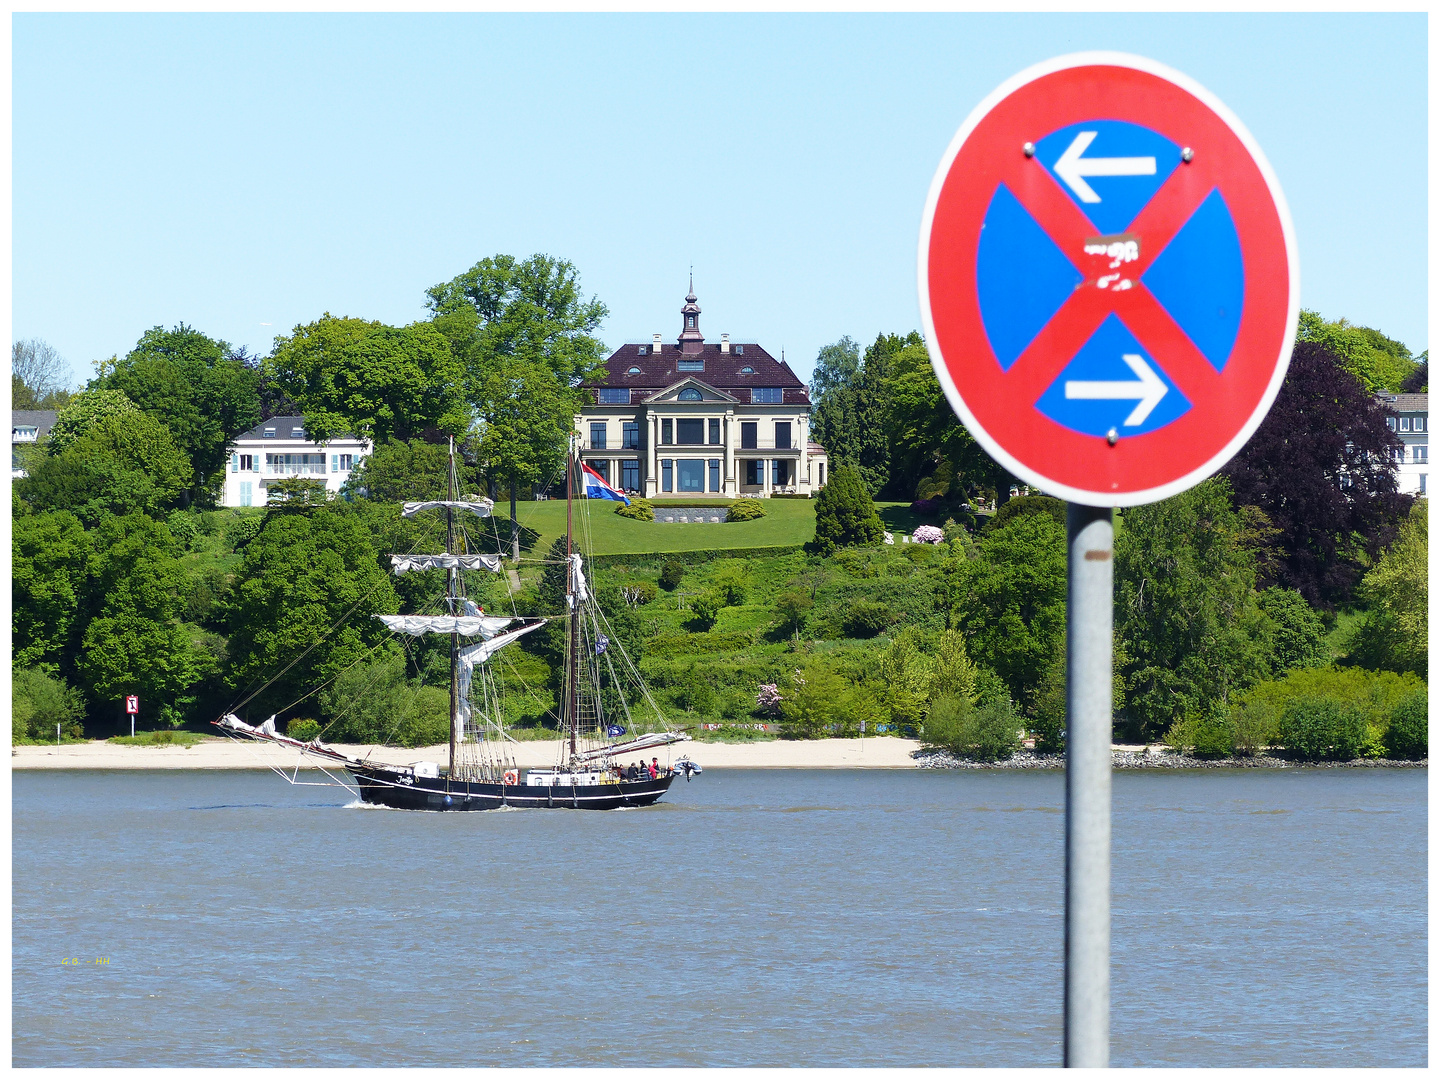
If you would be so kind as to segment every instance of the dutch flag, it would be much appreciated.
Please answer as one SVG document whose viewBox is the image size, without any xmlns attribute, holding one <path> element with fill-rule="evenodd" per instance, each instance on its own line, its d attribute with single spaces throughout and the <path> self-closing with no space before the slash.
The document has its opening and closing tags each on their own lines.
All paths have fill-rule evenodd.
<svg viewBox="0 0 1440 1080">
<path fill-rule="evenodd" d="M 604 499 L 623 502 L 628 506 L 630 501 L 627 497 L 614 489 L 592 469 L 581 462 L 583 490 L 585 497 Z"/>
</svg>

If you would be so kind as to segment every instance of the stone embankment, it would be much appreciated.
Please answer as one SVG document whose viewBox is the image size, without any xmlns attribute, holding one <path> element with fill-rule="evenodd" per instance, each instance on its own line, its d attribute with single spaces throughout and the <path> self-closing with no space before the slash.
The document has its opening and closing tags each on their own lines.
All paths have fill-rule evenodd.
<svg viewBox="0 0 1440 1080">
<path fill-rule="evenodd" d="M 1360 759 L 1344 762 L 1301 762 L 1266 755 L 1204 759 L 1152 746 L 1147 750 L 1112 750 L 1113 767 L 1118 770 L 1156 769 L 1317 768 L 1427 768 L 1428 760 L 1413 761 L 1382 759 Z M 1024 770 L 1064 769 L 1064 754 L 1041 754 L 1028 750 L 1019 751 L 1011 759 L 995 762 L 979 762 L 961 758 L 945 750 L 920 750 L 913 755 L 917 767 L 935 769 L 989 769 Z"/>
</svg>

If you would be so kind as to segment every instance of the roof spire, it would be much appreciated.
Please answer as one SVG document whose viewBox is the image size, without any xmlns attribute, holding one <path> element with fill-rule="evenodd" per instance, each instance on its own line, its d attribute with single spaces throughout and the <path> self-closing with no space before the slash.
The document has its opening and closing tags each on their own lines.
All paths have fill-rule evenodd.
<svg viewBox="0 0 1440 1080">
<path fill-rule="evenodd" d="M 698 322 L 701 310 L 697 303 L 697 298 L 693 290 L 693 266 L 690 273 L 690 290 L 686 297 L 686 302 L 682 309 L 682 331 L 677 341 L 684 355 L 699 355 L 703 350 L 704 338 L 699 329 Z"/>
</svg>

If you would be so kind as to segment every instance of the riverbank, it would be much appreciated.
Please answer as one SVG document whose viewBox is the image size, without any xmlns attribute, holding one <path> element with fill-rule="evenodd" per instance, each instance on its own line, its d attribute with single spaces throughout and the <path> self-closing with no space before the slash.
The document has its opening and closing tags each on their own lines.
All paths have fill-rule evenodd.
<svg viewBox="0 0 1440 1080">
<path fill-rule="evenodd" d="M 775 740 L 746 743 L 691 742 L 672 747 L 671 760 L 685 755 L 705 768 L 874 769 L 994 769 L 1017 770 L 1062 769 L 1064 755 L 1040 755 L 1026 750 L 1003 762 L 983 763 L 958 759 L 944 751 L 925 750 L 917 740 L 884 737 L 859 739 Z M 124 746 L 101 741 L 59 745 L 13 746 L 12 769 L 294 769 L 299 755 L 284 748 L 213 738 L 187 748 L 176 746 Z M 1267 756 L 1205 760 L 1176 754 L 1161 747 L 1112 746 L 1115 769 L 1318 768 L 1425 768 L 1429 763 L 1372 759 L 1332 763 L 1300 763 Z M 449 749 L 444 745 L 411 749 L 336 744 L 336 749 L 350 756 L 388 764 L 411 764 L 418 761 L 445 762 Z M 511 753 L 521 769 L 554 765 L 560 745 L 555 740 L 513 743 Z M 301 768 L 317 768 L 313 761 L 299 759 Z"/>
</svg>

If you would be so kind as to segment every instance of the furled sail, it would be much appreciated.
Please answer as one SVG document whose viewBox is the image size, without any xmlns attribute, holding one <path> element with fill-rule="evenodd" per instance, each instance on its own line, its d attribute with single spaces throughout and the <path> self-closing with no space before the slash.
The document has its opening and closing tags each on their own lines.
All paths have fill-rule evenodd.
<svg viewBox="0 0 1440 1080">
<path fill-rule="evenodd" d="M 489 517 L 493 509 L 493 501 L 487 498 L 477 502 L 441 500 L 417 502 L 404 502 L 401 516 L 409 517 L 423 510 L 438 508 L 454 509 L 468 512 L 480 517 Z"/>
<path fill-rule="evenodd" d="M 453 633 L 470 636 L 481 635 L 487 640 L 492 638 L 513 621 L 508 617 L 438 615 L 434 616 L 410 615 L 376 615 L 391 630 L 416 636 L 426 633 Z"/>
<path fill-rule="evenodd" d="M 474 667 L 488 661 L 499 649 L 544 624 L 541 620 L 460 650 L 457 654 L 457 693 L 458 713 L 454 719 L 456 742 L 463 741 L 471 713 L 469 694 Z"/>
<path fill-rule="evenodd" d="M 502 556 L 497 554 L 451 554 L 445 553 L 432 555 L 390 555 L 393 571 L 397 576 L 413 570 L 449 569 L 486 570 L 498 573 L 502 567 Z"/>
<path fill-rule="evenodd" d="M 569 556 L 573 578 L 573 592 L 566 598 L 572 610 L 577 600 L 583 602 L 589 599 L 589 592 L 583 569 L 581 554 L 575 553 Z"/>
</svg>

